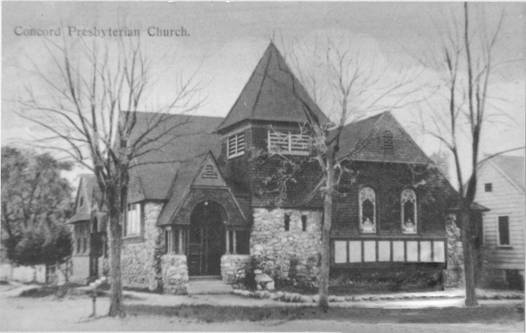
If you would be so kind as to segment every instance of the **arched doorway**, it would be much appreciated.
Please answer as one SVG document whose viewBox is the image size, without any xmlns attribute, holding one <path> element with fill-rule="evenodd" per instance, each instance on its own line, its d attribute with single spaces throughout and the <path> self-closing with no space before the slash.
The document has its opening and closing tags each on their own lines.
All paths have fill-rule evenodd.
<svg viewBox="0 0 526 333">
<path fill-rule="evenodd" d="M 188 258 L 189 275 L 220 275 L 220 260 L 225 251 L 225 227 L 226 213 L 221 205 L 212 201 L 205 201 L 196 205 L 191 214 L 190 220 Z"/>
</svg>

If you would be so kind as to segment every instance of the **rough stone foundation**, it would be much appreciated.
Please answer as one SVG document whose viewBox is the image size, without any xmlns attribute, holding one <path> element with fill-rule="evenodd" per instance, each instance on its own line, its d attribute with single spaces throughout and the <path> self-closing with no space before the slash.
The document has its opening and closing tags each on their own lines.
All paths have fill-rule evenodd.
<svg viewBox="0 0 526 333">
<path fill-rule="evenodd" d="M 319 250 L 321 246 L 321 211 L 284 209 L 276 209 L 254 208 L 253 213 L 253 225 L 250 240 L 250 253 L 255 259 L 259 268 L 276 280 L 283 280 L 296 283 L 316 284 L 319 268 Z M 285 231 L 285 214 L 290 215 L 289 230 Z M 306 231 L 302 227 L 302 216 L 306 216 Z"/>
<path fill-rule="evenodd" d="M 161 257 L 163 289 L 164 293 L 179 294 L 187 294 L 187 286 L 189 278 L 188 274 L 187 263 L 186 255 L 166 254 Z"/>
<path fill-rule="evenodd" d="M 250 255 L 240 255 L 226 254 L 221 257 L 221 274 L 223 282 L 231 284 L 239 282 L 245 277 L 246 271 L 250 262 Z"/>
</svg>

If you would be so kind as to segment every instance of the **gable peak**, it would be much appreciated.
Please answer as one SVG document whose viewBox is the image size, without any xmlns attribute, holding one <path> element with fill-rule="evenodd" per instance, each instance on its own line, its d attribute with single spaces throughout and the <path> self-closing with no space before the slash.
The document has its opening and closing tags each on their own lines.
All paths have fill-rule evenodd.
<svg viewBox="0 0 526 333">
<path fill-rule="evenodd" d="M 253 120 L 279 122 L 304 122 L 308 121 L 305 111 L 309 112 L 311 117 L 321 123 L 325 123 L 329 120 L 312 99 L 286 63 L 285 59 L 271 40 L 237 99 L 227 115 L 217 129 L 218 132 L 223 132 L 241 122 Z"/>
</svg>

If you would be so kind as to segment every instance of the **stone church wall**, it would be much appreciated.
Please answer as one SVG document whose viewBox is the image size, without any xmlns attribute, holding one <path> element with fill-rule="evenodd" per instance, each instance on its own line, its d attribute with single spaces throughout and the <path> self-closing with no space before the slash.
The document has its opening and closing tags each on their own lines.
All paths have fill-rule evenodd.
<svg viewBox="0 0 526 333">
<path fill-rule="evenodd" d="M 254 258 L 259 269 L 276 280 L 309 285 L 316 285 L 319 268 L 319 250 L 321 246 L 321 225 L 322 215 L 321 211 L 309 210 L 253 208 L 253 225 L 250 238 L 250 253 Z M 285 213 L 290 215 L 289 230 L 285 231 Z M 302 215 L 306 217 L 306 231 L 302 230 Z"/>
<path fill-rule="evenodd" d="M 163 204 L 148 202 L 143 205 L 144 216 L 141 235 L 136 237 L 128 238 L 124 237 L 121 255 L 121 259 L 122 279 L 124 287 L 133 288 L 155 290 L 158 288 L 159 278 L 156 273 L 155 260 L 155 249 L 158 244 L 160 233 L 159 229 L 156 224 L 159 215 Z"/>
</svg>

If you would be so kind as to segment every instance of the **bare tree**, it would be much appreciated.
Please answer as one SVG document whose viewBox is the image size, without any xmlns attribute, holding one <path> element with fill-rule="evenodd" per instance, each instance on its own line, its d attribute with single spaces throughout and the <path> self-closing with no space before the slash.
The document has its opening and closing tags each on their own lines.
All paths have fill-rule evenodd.
<svg viewBox="0 0 526 333">
<path fill-rule="evenodd" d="M 471 207 L 475 199 L 477 183 L 477 168 L 479 164 L 479 153 L 483 128 L 488 119 L 487 105 L 489 98 L 489 87 L 497 64 L 494 59 L 494 53 L 503 21 L 504 16 L 502 12 L 496 26 L 492 32 L 488 31 L 487 23 L 482 16 L 475 18 L 470 9 L 469 3 L 464 3 L 461 19 L 451 15 L 450 25 L 445 33 L 441 33 L 439 50 L 433 57 L 423 60 L 428 64 L 446 73 L 441 79 L 445 95 L 445 102 L 447 106 L 441 109 L 432 108 L 432 117 L 434 128 L 426 130 L 445 145 L 452 154 L 454 161 L 454 166 L 459 194 L 458 199 L 459 219 L 462 232 L 466 295 L 465 302 L 466 306 L 476 306 L 477 302 L 475 290 L 474 243 L 474 228 L 471 216 Z M 470 163 L 464 165 L 458 148 L 462 145 L 460 136 L 466 136 L 469 145 Z M 478 23 L 472 28 L 472 21 Z M 468 175 L 466 182 L 464 175 Z"/>
<path fill-rule="evenodd" d="M 323 52 L 323 57 L 312 53 L 313 58 L 321 59 L 321 76 L 316 75 L 312 67 L 304 66 L 298 59 L 305 56 L 292 47 L 285 50 L 286 57 L 299 78 L 305 80 L 311 96 L 317 97 L 329 93 L 328 105 L 332 106 L 328 112 L 334 120 L 329 123 L 321 122 L 300 90 L 304 89 L 294 80 L 292 71 L 287 68 L 279 68 L 291 76 L 292 87 L 288 87 L 300 102 L 307 120 L 301 127 L 308 131 L 312 138 L 311 160 L 317 161 L 321 175 L 320 179 L 308 197 L 312 197 L 319 192 L 323 198 L 323 220 L 321 234 L 321 257 L 319 279 L 319 307 L 326 312 L 329 307 L 328 301 L 330 262 L 330 235 L 332 226 L 333 202 L 338 186 L 343 175 L 352 172 L 351 162 L 348 157 L 368 143 L 367 138 L 351 149 L 341 152 L 340 140 L 343 129 L 348 122 L 385 108 L 389 105 L 393 109 L 417 102 L 415 93 L 420 90 L 411 85 L 419 74 L 402 71 L 395 81 L 385 80 L 388 68 L 371 68 L 371 64 L 364 64 L 358 51 L 350 46 L 336 42 L 327 37 L 327 43 L 321 46 L 316 45 L 315 49 Z M 277 183 L 282 193 L 288 188 L 282 182 L 294 182 L 295 178 L 302 170 L 300 162 L 281 156 L 289 167 L 289 172 L 281 176 Z M 290 44 L 282 42 L 285 46 Z"/>
<path fill-rule="evenodd" d="M 68 39 L 64 37 L 60 43 L 50 39 L 44 44 L 51 67 L 51 71 L 45 71 L 33 61 L 33 73 L 40 84 L 37 89 L 28 88 L 25 97 L 19 101 L 21 107 L 20 116 L 41 126 L 51 135 L 40 140 L 36 147 L 57 150 L 80 165 L 92 171 L 102 192 L 102 202 L 108 218 L 108 233 L 110 265 L 111 302 L 109 310 L 109 316 L 125 315 L 122 305 L 121 260 L 122 230 L 127 204 L 127 196 L 131 170 L 138 166 L 151 163 L 172 163 L 176 161 L 151 161 L 146 158 L 149 153 L 174 143 L 173 129 L 184 125 L 185 121 L 169 121 L 171 113 L 182 113 L 191 111 L 199 107 L 202 101 L 199 95 L 199 87 L 195 73 L 186 78 L 180 73 L 173 73 L 178 79 L 178 84 L 172 88 L 173 96 L 165 106 L 156 108 L 148 117 L 148 121 L 140 123 L 139 112 L 145 105 L 145 101 L 154 81 L 151 64 L 139 37 L 120 37 L 112 42 L 106 41 L 102 43 L 93 39 Z"/>
</svg>

